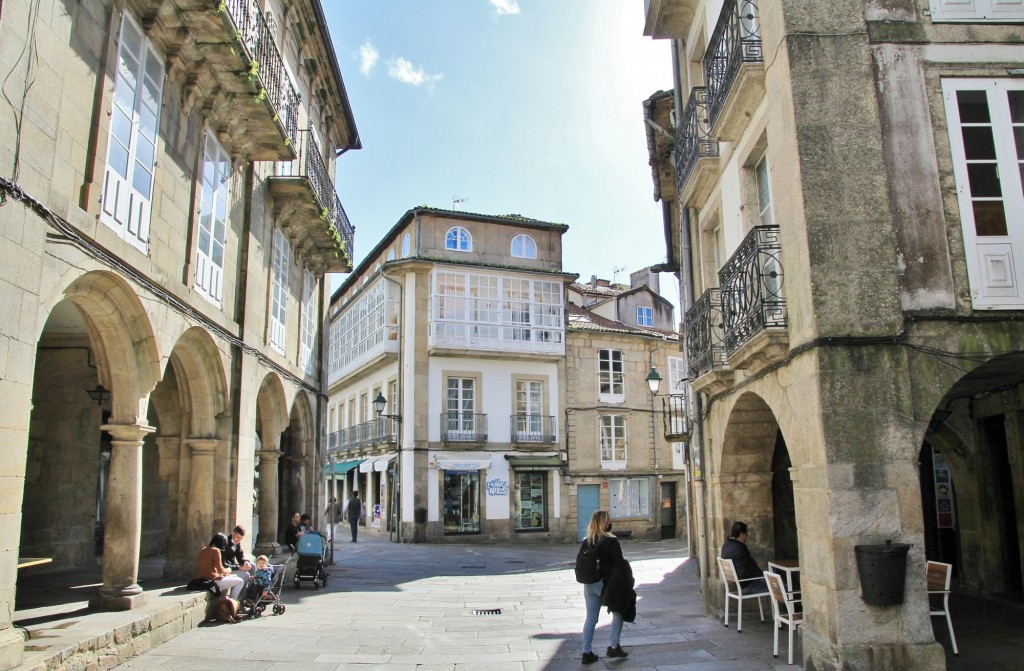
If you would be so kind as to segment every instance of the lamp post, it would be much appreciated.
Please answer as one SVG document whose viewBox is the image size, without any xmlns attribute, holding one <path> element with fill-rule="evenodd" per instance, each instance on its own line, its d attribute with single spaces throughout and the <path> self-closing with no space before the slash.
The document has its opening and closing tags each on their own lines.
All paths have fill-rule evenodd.
<svg viewBox="0 0 1024 671">
<path fill-rule="evenodd" d="M 383 396 L 379 390 L 377 395 L 373 401 L 373 405 L 377 416 L 381 418 L 392 419 L 400 424 L 402 421 L 401 415 L 388 414 L 384 414 L 383 411 L 388 401 Z"/>
<path fill-rule="evenodd" d="M 652 366 L 646 378 L 647 383 L 652 396 L 656 396 L 658 393 L 662 379 L 656 368 Z"/>
<path fill-rule="evenodd" d="M 372 402 L 377 416 L 381 418 L 393 420 L 399 425 L 403 422 L 401 416 L 396 414 L 383 414 L 387 401 L 383 396 L 382 392 L 379 390 L 377 395 Z M 388 518 L 397 522 L 398 518 L 397 514 L 393 515 L 391 511 L 396 509 L 398 502 L 398 497 L 396 489 L 400 484 L 400 469 L 393 478 L 396 488 L 392 487 L 391 496 L 390 509 L 388 512 Z M 392 528 L 389 531 L 389 540 L 391 540 L 391 534 L 398 531 Z M 398 447 L 398 453 L 401 455 L 401 444 L 399 442 Z M 399 455 L 399 467 L 401 466 L 401 457 Z"/>
</svg>

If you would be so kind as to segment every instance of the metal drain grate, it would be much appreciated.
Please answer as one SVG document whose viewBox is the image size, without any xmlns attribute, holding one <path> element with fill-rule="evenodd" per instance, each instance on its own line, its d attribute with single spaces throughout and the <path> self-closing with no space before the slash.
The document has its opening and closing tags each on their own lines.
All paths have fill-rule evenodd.
<svg viewBox="0 0 1024 671">
<path fill-rule="evenodd" d="M 495 609 L 474 609 L 474 615 L 500 615 L 502 611 L 499 607 Z"/>
</svg>

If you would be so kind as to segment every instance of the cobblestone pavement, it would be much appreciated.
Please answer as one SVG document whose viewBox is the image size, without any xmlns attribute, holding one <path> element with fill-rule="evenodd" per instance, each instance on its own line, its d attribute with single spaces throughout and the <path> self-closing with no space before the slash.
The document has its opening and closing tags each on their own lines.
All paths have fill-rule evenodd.
<svg viewBox="0 0 1024 671">
<path fill-rule="evenodd" d="M 637 621 L 625 626 L 621 644 L 631 653 L 627 660 L 611 660 L 604 658 L 610 615 L 602 612 L 594 647 L 602 659 L 590 667 L 581 667 L 582 587 L 575 582 L 572 567 L 576 547 L 563 545 L 527 546 L 431 545 L 394 544 L 365 536 L 356 544 L 339 542 L 327 587 L 318 591 L 306 582 L 297 590 L 288 585 L 281 597 L 287 612 L 238 623 L 203 625 L 123 665 L 119 669 L 222 669 L 234 666 L 248 670 L 283 669 L 307 671 L 356 668 L 484 670 L 635 669 L 742 670 L 792 668 L 771 657 L 771 624 L 760 624 L 755 606 L 748 606 L 742 634 L 703 614 L 695 564 L 685 559 L 685 545 L 678 541 L 623 543 L 625 554 L 633 564 L 639 597 Z M 499 608 L 501 614 L 476 614 Z"/>
</svg>

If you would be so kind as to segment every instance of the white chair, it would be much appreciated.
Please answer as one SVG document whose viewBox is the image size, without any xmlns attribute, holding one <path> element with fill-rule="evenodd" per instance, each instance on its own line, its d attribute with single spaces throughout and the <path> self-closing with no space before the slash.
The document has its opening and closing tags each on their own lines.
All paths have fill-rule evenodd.
<svg viewBox="0 0 1024 671">
<path fill-rule="evenodd" d="M 795 605 L 801 601 L 797 597 L 800 592 L 786 592 L 783 579 L 780 575 L 765 571 L 764 575 L 771 595 L 774 620 L 774 641 L 773 656 L 778 658 L 779 642 L 779 630 L 782 625 L 787 625 L 789 635 L 788 664 L 793 664 L 793 650 L 794 634 L 797 628 L 803 624 L 803 614 L 796 611 Z"/>
<path fill-rule="evenodd" d="M 949 611 L 949 600 L 952 568 L 950 564 L 932 561 L 927 561 L 927 588 L 929 599 L 930 616 L 940 616 L 944 615 L 947 623 L 954 656 L 959 654 Z M 941 595 L 941 608 L 934 608 L 931 604 L 935 602 L 931 599 L 931 595 Z"/>
<path fill-rule="evenodd" d="M 761 580 L 761 577 L 739 580 L 732 559 L 717 558 L 725 593 L 725 605 L 724 626 L 729 627 L 729 599 L 737 600 L 737 632 L 742 631 L 742 602 L 746 599 L 757 599 L 761 619 L 764 623 L 764 613 L 761 599 L 769 596 L 765 591 L 751 594 L 743 594 L 743 584 Z M 731 584 L 735 591 L 730 590 Z"/>
</svg>

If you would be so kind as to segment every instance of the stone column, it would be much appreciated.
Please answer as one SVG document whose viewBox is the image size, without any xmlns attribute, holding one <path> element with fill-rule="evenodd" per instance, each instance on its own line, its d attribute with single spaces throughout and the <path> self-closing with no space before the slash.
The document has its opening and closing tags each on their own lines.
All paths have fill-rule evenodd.
<svg viewBox="0 0 1024 671">
<path fill-rule="evenodd" d="M 215 455 L 220 440 L 207 438 L 195 439 L 186 440 L 191 456 L 191 469 L 190 473 L 186 536 L 188 547 L 199 548 L 205 546 L 214 532 L 214 510 L 215 502 L 214 481 Z"/>
<path fill-rule="evenodd" d="M 259 529 L 255 551 L 264 554 L 272 555 L 278 546 L 278 463 L 283 453 L 276 449 L 262 449 L 257 452 L 260 458 L 259 481 Z"/>
<path fill-rule="evenodd" d="M 157 436 L 155 440 L 159 454 L 160 476 L 167 483 L 168 491 L 167 509 L 168 513 L 168 524 L 167 531 L 168 539 L 167 556 L 164 567 L 164 576 L 170 578 L 184 577 L 186 569 L 190 572 L 194 566 L 194 556 L 188 562 L 185 555 L 188 549 L 183 528 L 184 517 L 182 507 L 183 499 L 187 499 L 187 492 L 183 492 L 180 482 L 182 477 L 181 468 L 181 440 L 179 436 Z"/>
<path fill-rule="evenodd" d="M 129 610 L 145 604 L 147 598 L 137 583 L 141 542 L 142 506 L 142 449 L 144 436 L 156 430 L 152 427 L 135 424 L 111 424 L 100 426 L 112 436 L 112 447 L 108 491 L 106 495 L 103 570 L 103 583 L 98 595 L 90 602 L 90 606 L 118 610 Z"/>
</svg>

